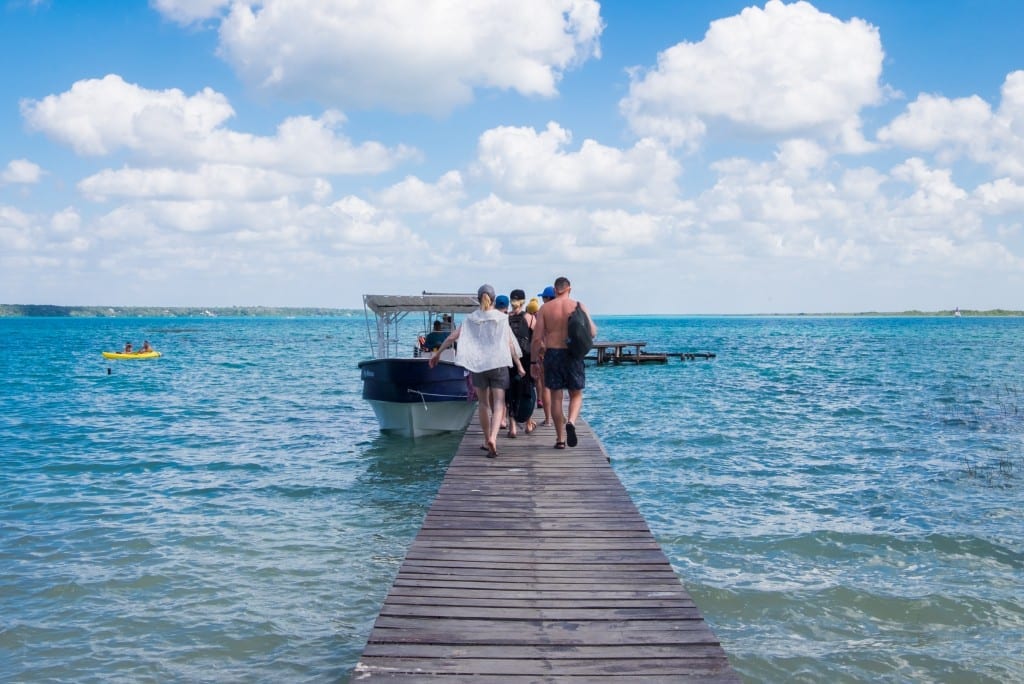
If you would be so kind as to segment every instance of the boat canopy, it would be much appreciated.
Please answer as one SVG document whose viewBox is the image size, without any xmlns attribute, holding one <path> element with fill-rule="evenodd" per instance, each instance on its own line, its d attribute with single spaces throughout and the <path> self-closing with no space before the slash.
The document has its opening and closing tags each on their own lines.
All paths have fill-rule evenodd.
<svg viewBox="0 0 1024 684">
<path fill-rule="evenodd" d="M 399 331 L 399 324 L 409 313 L 423 313 L 427 319 L 439 316 L 448 316 L 449 327 L 455 314 L 470 314 L 480 306 L 475 294 L 430 293 L 425 292 L 420 295 L 363 295 L 365 310 L 375 314 L 375 325 L 370 330 L 370 317 L 367 313 L 367 321 L 371 350 L 376 358 L 397 357 L 404 343 Z M 429 321 L 425 320 L 423 328 L 427 330 Z M 415 347 L 415 354 L 419 355 L 419 347 Z"/>
<path fill-rule="evenodd" d="M 424 293 L 420 295 L 363 295 L 364 306 L 378 315 L 387 315 L 402 312 L 433 312 L 470 313 L 480 307 L 476 296 L 472 294 L 456 294 Z"/>
</svg>

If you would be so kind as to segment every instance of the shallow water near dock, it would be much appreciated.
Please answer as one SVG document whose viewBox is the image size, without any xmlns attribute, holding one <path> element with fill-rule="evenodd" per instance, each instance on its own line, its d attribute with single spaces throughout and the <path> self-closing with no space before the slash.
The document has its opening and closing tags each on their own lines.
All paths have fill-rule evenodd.
<svg viewBox="0 0 1024 684">
<path fill-rule="evenodd" d="M 356 664 L 384 596 L 436 492 L 460 435 L 411 440 L 381 435 L 361 393 L 357 362 L 369 354 L 365 321 L 358 317 L 324 319 L 0 319 L 0 681 L 345 681 Z M 743 678 L 753 682 L 1014 682 L 1024 680 L 1024 512 L 1024 318 L 597 317 L 602 339 L 647 339 L 649 351 L 712 351 L 717 358 L 660 365 L 589 367 L 584 412 L 650 527 Z M 106 361 L 99 352 L 146 338 L 165 355 L 154 361 Z"/>
</svg>

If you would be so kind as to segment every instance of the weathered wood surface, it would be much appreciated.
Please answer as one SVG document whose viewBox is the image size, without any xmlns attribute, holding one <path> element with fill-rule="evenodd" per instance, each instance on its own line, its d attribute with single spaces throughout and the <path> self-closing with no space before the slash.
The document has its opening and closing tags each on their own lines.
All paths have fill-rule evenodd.
<svg viewBox="0 0 1024 684">
<path fill-rule="evenodd" d="M 624 362 L 639 363 L 643 353 L 643 349 L 646 345 L 647 341 L 595 341 L 593 347 L 596 353 L 596 361 L 599 366 L 608 363 L 620 364 Z M 634 352 L 626 352 L 626 348 L 632 348 Z"/>
<path fill-rule="evenodd" d="M 719 643 L 677 577 L 612 468 L 601 445 L 584 422 L 578 424 L 579 446 L 555 451 L 553 427 L 539 427 L 534 434 L 499 438 L 499 458 L 486 459 L 479 427 L 474 420 L 466 432 L 439 491 L 381 609 L 351 681 L 540 682 L 673 682 L 680 681 L 739 682 Z"/>
</svg>

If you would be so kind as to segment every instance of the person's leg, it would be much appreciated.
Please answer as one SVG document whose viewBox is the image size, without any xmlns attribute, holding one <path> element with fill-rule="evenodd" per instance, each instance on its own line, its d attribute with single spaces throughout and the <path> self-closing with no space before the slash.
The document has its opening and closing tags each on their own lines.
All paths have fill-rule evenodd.
<svg viewBox="0 0 1024 684">
<path fill-rule="evenodd" d="M 532 417 L 536 409 L 537 389 L 536 383 L 531 379 L 528 384 L 520 401 L 528 404 L 529 410 L 527 414 L 527 419 L 525 423 L 525 430 L 526 434 L 530 434 L 536 429 L 537 424 Z"/>
<path fill-rule="evenodd" d="M 517 424 L 515 419 L 514 404 L 513 399 L 521 393 L 519 384 L 522 380 L 515 375 L 510 375 L 511 379 L 509 389 L 505 392 L 504 411 L 508 428 L 507 436 L 513 438 L 517 436 Z"/>
<path fill-rule="evenodd" d="M 580 414 L 583 400 L 582 390 L 569 389 L 569 405 L 566 430 L 568 435 L 567 442 L 570 447 L 574 447 L 577 443 L 577 439 L 575 431 L 575 423 Z"/>
<path fill-rule="evenodd" d="M 556 432 L 556 443 L 565 443 L 565 427 L 566 419 L 563 409 L 563 390 L 559 389 L 550 389 L 551 406 L 551 410 Z M 547 408 L 547 402 L 545 402 L 545 408 Z"/>
<path fill-rule="evenodd" d="M 484 436 L 485 444 L 490 432 L 491 418 L 490 395 L 490 389 L 485 387 L 481 388 L 477 387 L 478 401 L 478 409 L 481 428 Z"/>
<path fill-rule="evenodd" d="M 544 415 L 544 420 L 542 425 L 551 425 L 551 410 L 550 405 L 551 403 L 550 392 L 547 388 L 545 383 L 543 366 L 536 378 L 537 396 L 538 400 L 542 406 Z"/>
<path fill-rule="evenodd" d="M 490 430 L 487 434 L 489 443 L 493 446 L 496 453 L 497 438 L 500 430 L 500 426 L 505 412 L 505 390 L 498 388 L 489 388 L 492 416 Z"/>
<path fill-rule="evenodd" d="M 579 416 L 580 415 L 583 401 L 583 390 L 569 390 L 569 397 L 568 422 L 575 423 Z"/>
</svg>

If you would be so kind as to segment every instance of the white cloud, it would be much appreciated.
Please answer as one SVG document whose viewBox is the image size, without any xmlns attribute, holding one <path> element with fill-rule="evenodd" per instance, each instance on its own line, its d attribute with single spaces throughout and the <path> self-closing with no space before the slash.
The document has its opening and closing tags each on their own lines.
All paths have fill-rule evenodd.
<svg viewBox="0 0 1024 684">
<path fill-rule="evenodd" d="M 477 0 L 465 3 L 433 0 L 405 3 L 353 0 L 343 3 L 326 3 L 321 0 L 265 0 L 261 2 L 235 2 L 220 27 L 220 54 L 253 86 L 290 98 L 315 98 L 331 106 L 385 107 L 403 111 L 443 112 L 470 101 L 476 88 L 510 89 L 526 96 L 555 96 L 559 80 L 566 70 L 599 53 L 598 39 L 603 28 L 596 0 Z"/>
<path fill-rule="evenodd" d="M 34 184 L 39 182 L 43 173 L 41 167 L 31 161 L 24 159 L 16 159 L 9 162 L 7 166 L 0 174 L 0 183 L 19 184 Z"/>
<path fill-rule="evenodd" d="M 763 274 L 776 270 L 781 263 L 789 263 L 791 268 L 816 270 L 823 283 L 828 281 L 828 267 L 869 278 L 890 268 L 916 264 L 927 270 L 972 266 L 983 254 L 994 257 L 993 268 L 1013 268 L 1015 262 L 1008 244 L 995 248 L 968 193 L 954 182 L 951 169 L 933 168 L 917 157 L 908 159 L 885 174 L 869 167 L 850 169 L 817 167 L 825 158 L 811 145 L 782 143 L 774 161 L 761 163 L 739 158 L 724 160 L 711 166 L 718 175 L 715 185 L 699 196 L 693 218 L 693 251 L 701 255 L 744 264 L 744 269 Z M 1016 197 L 1016 188 L 1005 185 L 989 189 L 987 197 L 996 201 Z M 795 173 L 794 169 L 818 168 L 814 173 Z"/>
<path fill-rule="evenodd" d="M 577 209 L 565 209 L 538 204 L 512 203 L 493 194 L 472 204 L 462 210 L 460 231 L 463 235 L 508 237 L 527 252 L 549 243 L 556 245 L 561 236 L 571 235 L 584 224 L 585 212 Z"/>
<path fill-rule="evenodd" d="M 388 250 L 403 251 L 425 247 L 423 240 L 391 214 L 356 196 L 347 196 L 331 204 L 301 203 L 286 197 L 262 201 L 232 201 L 208 199 L 140 201 L 115 208 L 97 221 L 95 233 L 112 244 L 131 234 L 138 241 L 145 237 L 164 243 L 168 234 L 187 233 L 195 245 L 206 244 L 212 249 L 236 250 L 255 259 L 264 259 L 268 255 L 319 253 L 329 260 L 331 254 L 363 252 L 367 258 L 386 257 Z"/>
<path fill-rule="evenodd" d="M 261 200 L 297 194 L 323 199 L 330 194 L 330 184 L 322 179 L 301 178 L 263 169 L 233 165 L 203 164 L 194 172 L 179 171 L 165 168 L 153 169 L 126 168 L 118 170 L 104 170 L 79 182 L 78 187 L 83 194 L 91 199 L 102 200 L 112 197 L 143 198 Z"/>
<path fill-rule="evenodd" d="M 945 144 L 971 146 L 992 120 L 991 107 L 978 95 L 954 100 L 922 93 L 916 100 L 908 105 L 907 110 L 878 132 L 879 140 L 918 150 L 934 150 Z"/>
<path fill-rule="evenodd" d="M 374 141 L 356 145 L 335 130 L 345 121 L 343 114 L 329 110 L 319 120 L 304 115 L 285 119 L 273 137 L 263 137 L 229 130 L 222 125 L 235 114 L 225 96 L 207 88 L 189 97 L 177 89 L 154 91 L 127 83 L 118 75 L 109 75 L 103 78 L 78 81 L 67 92 L 21 103 L 22 113 L 29 126 L 67 144 L 81 155 L 108 155 L 121 148 L 141 153 L 155 159 L 257 165 L 297 174 L 344 173 L 377 173 L 391 168 L 397 161 L 414 156 L 415 152 L 405 147 L 388 148 Z"/>
<path fill-rule="evenodd" d="M 63 235 L 72 235 L 76 234 L 81 230 L 82 222 L 81 216 L 77 210 L 69 207 L 56 213 L 50 220 L 50 225 L 55 233 Z"/>
<path fill-rule="evenodd" d="M 818 179 L 807 180 L 805 174 L 787 174 L 794 164 L 792 147 L 782 146 L 773 163 L 757 163 L 744 159 L 732 158 L 712 165 L 712 169 L 718 173 L 718 179 L 713 187 L 702 194 L 698 202 L 700 209 L 699 213 L 712 223 L 737 223 L 798 224 L 822 218 L 821 200 L 834 194 L 832 186 Z"/>
<path fill-rule="evenodd" d="M 81 218 L 74 208 L 65 208 L 48 217 L 26 213 L 12 207 L 0 205 L 0 245 L 8 257 L 15 258 L 16 254 L 23 258 L 27 254 L 29 260 L 45 259 L 54 264 L 65 262 L 76 253 L 85 251 L 92 244 L 82 229 Z M 0 259 L 0 263 L 5 263 L 6 259 Z"/>
<path fill-rule="evenodd" d="M 986 210 L 992 213 L 1007 213 L 1024 211 L 1024 186 L 1008 178 L 1001 178 L 990 182 L 981 184 L 974 190 L 974 195 Z"/>
<path fill-rule="evenodd" d="M 872 167 L 861 167 L 843 171 L 840 185 L 843 191 L 849 198 L 859 201 L 870 201 L 880 195 L 879 189 L 886 180 L 886 176 Z"/>
<path fill-rule="evenodd" d="M 877 135 L 880 141 L 918 151 L 935 152 L 942 163 L 949 163 L 963 156 L 980 163 L 989 165 L 998 173 L 1024 179 L 1024 70 L 1010 73 L 1003 82 L 1001 106 L 994 112 L 988 103 L 976 95 L 970 97 L 951 99 L 936 95 L 922 94 L 907 107 L 906 111 L 880 130 Z"/>
<path fill-rule="evenodd" d="M 4 251 L 24 250 L 30 248 L 34 242 L 33 233 L 37 230 L 32 216 L 14 207 L 0 205 L 0 246 L 4 246 Z"/>
<path fill-rule="evenodd" d="M 605 146 L 593 140 L 584 140 L 578 152 L 565 151 L 571 141 L 571 133 L 551 121 L 541 133 L 530 127 L 498 127 L 485 132 L 479 137 L 477 167 L 502 195 L 520 200 L 559 204 L 586 203 L 600 205 L 612 203 L 665 206 L 674 203 L 679 193 L 675 181 L 681 170 L 680 165 L 661 144 L 651 139 L 642 139 L 628 150 Z"/>
<path fill-rule="evenodd" d="M 567 264 L 586 265 L 602 264 L 606 267 L 614 263 L 619 270 L 626 263 L 641 260 L 663 260 L 679 248 L 681 234 L 688 220 L 653 212 L 631 212 L 621 209 L 591 209 L 510 202 L 492 195 L 465 207 L 453 220 L 467 244 L 460 246 L 469 260 L 479 259 L 481 251 L 497 267 L 545 272 L 561 271 Z"/>
<path fill-rule="evenodd" d="M 126 82 L 119 76 L 111 74 L 103 78 L 78 81 L 64 94 L 47 96 L 41 100 L 24 100 L 21 104 L 22 115 L 31 127 L 71 146 L 79 155 L 106 155 L 118 148 L 149 150 L 172 150 L 183 142 L 204 138 L 235 114 L 225 97 L 209 88 L 189 97 L 177 89 L 158 91 L 147 90 Z"/>
<path fill-rule="evenodd" d="M 781 171 L 787 176 L 798 178 L 806 178 L 811 172 L 819 170 L 824 166 L 828 158 L 828 154 L 825 149 L 813 141 L 800 139 L 794 139 L 781 142 L 776 155 Z"/>
<path fill-rule="evenodd" d="M 654 246 L 660 248 L 667 241 L 675 241 L 676 223 L 666 216 L 647 213 L 632 214 L 623 210 L 615 210 L 599 210 L 590 213 L 589 220 L 592 227 L 591 235 L 597 244 L 613 247 L 629 252 Z"/>
<path fill-rule="evenodd" d="M 629 95 L 620 102 L 620 109 L 638 135 L 664 137 L 674 144 L 695 147 L 711 126 L 723 124 L 761 135 L 821 135 L 849 151 L 863 151 L 868 147 L 860 132 L 859 110 L 882 101 L 884 93 L 879 81 L 884 56 L 877 28 L 857 18 L 843 22 L 803 2 L 788 4 L 771 0 L 763 8 L 746 8 L 739 15 L 714 21 L 700 43 L 681 42 L 659 54 L 657 66 L 647 71 L 634 71 Z"/>
<path fill-rule="evenodd" d="M 433 212 L 456 206 L 464 196 L 464 187 L 461 174 L 457 171 L 450 171 L 442 176 L 436 183 L 427 183 L 418 178 L 411 176 L 375 194 L 374 199 L 383 207 L 394 210 L 412 213 Z"/>
<path fill-rule="evenodd" d="M 932 169 L 920 158 L 911 158 L 893 168 L 890 175 L 895 179 L 911 185 L 914 189 L 913 194 L 904 200 L 900 207 L 900 212 L 916 215 L 929 216 L 934 215 L 949 216 L 955 214 L 960 203 L 967 198 L 967 193 L 953 182 L 951 170 L 947 169 Z"/>
<path fill-rule="evenodd" d="M 187 25 L 220 16 L 225 9 L 231 5 L 231 0 L 149 0 L 152 7 L 169 19 L 183 25 Z"/>
<path fill-rule="evenodd" d="M 426 247 L 424 243 L 407 227 L 373 205 L 357 197 L 350 196 L 342 199 L 326 208 L 326 212 L 330 218 L 325 225 L 327 234 L 331 236 L 334 246 L 341 248 L 348 248 L 352 246 L 375 246 L 385 250 L 400 243 L 404 249 Z"/>
</svg>

